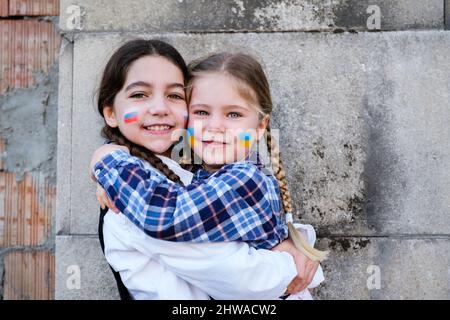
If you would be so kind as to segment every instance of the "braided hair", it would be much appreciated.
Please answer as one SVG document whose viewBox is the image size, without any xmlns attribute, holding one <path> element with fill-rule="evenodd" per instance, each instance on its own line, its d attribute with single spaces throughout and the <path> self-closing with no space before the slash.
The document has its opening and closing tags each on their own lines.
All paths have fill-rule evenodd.
<svg viewBox="0 0 450 320">
<path fill-rule="evenodd" d="M 293 206 L 291 197 L 288 186 L 285 172 L 281 158 L 279 148 L 272 136 L 270 129 L 270 125 L 266 129 L 266 135 L 267 147 L 270 157 L 273 172 L 279 183 L 281 198 L 284 211 L 287 215 L 293 212 Z M 287 218 L 288 234 L 296 247 L 313 261 L 322 261 L 326 259 L 329 251 L 320 251 L 310 246 L 299 233 L 295 228 L 288 215 Z"/>
</svg>

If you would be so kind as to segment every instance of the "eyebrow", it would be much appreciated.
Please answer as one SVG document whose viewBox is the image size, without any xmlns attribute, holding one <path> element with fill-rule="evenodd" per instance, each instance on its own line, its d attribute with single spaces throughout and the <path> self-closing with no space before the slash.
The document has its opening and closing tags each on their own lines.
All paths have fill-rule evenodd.
<svg viewBox="0 0 450 320">
<path fill-rule="evenodd" d="M 149 83 L 144 81 L 137 81 L 128 85 L 125 89 L 125 91 L 128 91 L 136 87 L 145 87 L 150 88 L 154 87 Z M 185 86 L 183 84 L 179 83 L 172 83 L 167 86 L 167 87 L 171 89 L 172 88 L 180 88 L 184 90 L 185 88 Z"/>
<path fill-rule="evenodd" d="M 205 104 L 195 104 L 188 106 L 191 108 L 200 107 L 204 107 L 209 108 L 209 105 Z"/>
<path fill-rule="evenodd" d="M 246 107 L 238 105 L 228 105 L 224 106 L 224 109 L 232 109 L 236 108 L 244 110 L 248 110 L 248 107 Z M 200 104 L 196 104 L 190 105 L 190 108 L 199 107 L 204 107 L 209 108 L 210 106 L 206 104 L 198 103 Z"/>
<path fill-rule="evenodd" d="M 238 105 L 226 105 L 225 108 L 230 109 L 236 108 L 245 110 L 249 110 L 249 108 L 244 106 Z"/>
</svg>

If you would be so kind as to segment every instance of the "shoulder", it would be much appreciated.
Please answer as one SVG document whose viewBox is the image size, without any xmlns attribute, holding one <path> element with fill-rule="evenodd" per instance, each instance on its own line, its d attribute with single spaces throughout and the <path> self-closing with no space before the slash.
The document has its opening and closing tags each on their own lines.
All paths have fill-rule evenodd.
<svg viewBox="0 0 450 320">
<path fill-rule="evenodd" d="M 263 167 L 258 165 L 251 162 L 243 161 L 225 165 L 219 170 L 215 174 L 211 175 L 217 177 L 222 176 L 226 176 L 232 178 L 238 178 L 247 180 L 262 181 L 266 181 L 270 180 L 274 178 L 272 174 Z"/>
<path fill-rule="evenodd" d="M 219 180 L 240 194 L 245 195 L 258 195 L 256 198 L 262 199 L 267 197 L 272 198 L 271 194 L 276 197 L 278 186 L 277 180 L 272 175 L 267 173 L 259 166 L 249 162 L 242 161 L 227 165 L 221 168 L 221 169 L 211 176 L 211 178 Z"/>
</svg>

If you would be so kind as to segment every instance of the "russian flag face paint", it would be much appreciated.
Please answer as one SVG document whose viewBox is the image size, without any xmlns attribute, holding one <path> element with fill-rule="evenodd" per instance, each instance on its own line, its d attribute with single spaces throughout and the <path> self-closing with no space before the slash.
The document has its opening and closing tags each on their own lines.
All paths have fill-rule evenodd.
<svg viewBox="0 0 450 320">
<path fill-rule="evenodd" d="M 248 148 L 250 148 L 251 144 L 251 140 L 252 136 L 251 133 L 246 132 L 242 132 L 240 133 L 239 134 L 239 138 L 241 147 Z"/>
<path fill-rule="evenodd" d="M 133 123 L 138 121 L 138 111 L 131 111 L 124 114 L 124 122 L 127 124 Z"/>
</svg>

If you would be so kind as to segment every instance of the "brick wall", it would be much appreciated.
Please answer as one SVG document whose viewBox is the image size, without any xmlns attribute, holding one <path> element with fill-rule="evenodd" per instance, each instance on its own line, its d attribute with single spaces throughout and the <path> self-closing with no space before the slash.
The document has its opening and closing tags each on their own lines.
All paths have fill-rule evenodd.
<svg viewBox="0 0 450 320">
<path fill-rule="evenodd" d="M 48 117 L 48 113 L 56 113 L 56 104 L 50 101 L 56 100 L 57 92 L 50 89 L 56 80 L 48 76 L 57 60 L 61 39 L 55 24 L 59 11 L 59 0 L 0 0 L 0 110 L 2 114 L 0 120 L 0 299 L 54 299 L 54 219 L 56 190 L 54 160 L 56 148 L 48 148 L 56 139 L 56 121 Z M 40 130 L 45 127 L 52 128 L 43 135 L 47 139 L 34 141 L 20 141 L 24 131 L 30 128 L 35 131 Z M 32 150 L 36 151 L 44 160 L 30 165 L 37 156 Z M 37 125 L 36 113 L 42 116 L 44 124 Z M 22 146 L 31 143 L 29 152 Z M 27 99 L 28 95 L 39 99 Z M 32 131 L 31 135 L 38 135 Z"/>
</svg>

